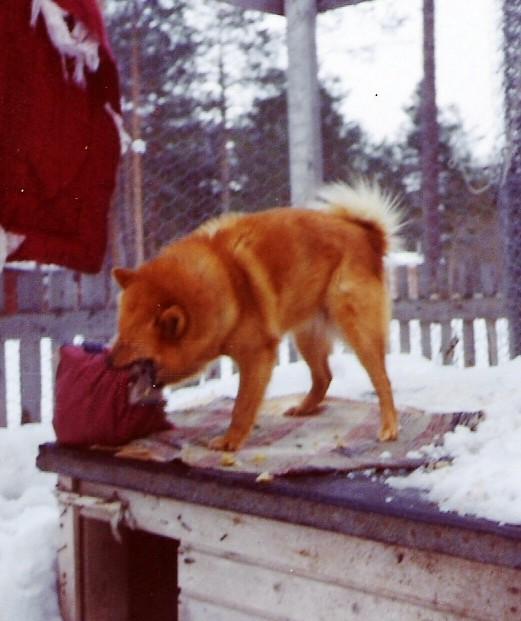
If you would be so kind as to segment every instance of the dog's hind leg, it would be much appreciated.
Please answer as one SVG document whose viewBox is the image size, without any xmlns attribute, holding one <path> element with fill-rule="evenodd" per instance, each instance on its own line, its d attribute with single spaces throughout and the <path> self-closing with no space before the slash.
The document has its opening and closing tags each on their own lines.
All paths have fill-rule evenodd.
<svg viewBox="0 0 521 621">
<path fill-rule="evenodd" d="M 325 320 L 320 316 L 293 332 L 296 345 L 310 369 L 312 378 L 312 385 L 310 391 L 299 405 L 284 412 L 289 416 L 299 416 L 313 413 L 324 397 L 331 381 L 332 377 L 328 362 L 328 357 L 331 350 L 331 342 Z"/>
<path fill-rule="evenodd" d="M 338 327 L 341 333 L 352 347 L 370 377 L 379 399 L 381 415 L 379 438 L 382 442 L 396 439 L 398 435 L 398 418 L 394 403 L 391 387 L 385 365 L 385 357 L 389 319 L 389 303 L 385 283 L 373 276 L 364 276 L 363 280 L 357 284 L 352 281 L 348 287 L 335 286 L 329 294 L 328 303 L 332 319 Z M 367 281 L 372 278 L 369 287 Z"/>
</svg>

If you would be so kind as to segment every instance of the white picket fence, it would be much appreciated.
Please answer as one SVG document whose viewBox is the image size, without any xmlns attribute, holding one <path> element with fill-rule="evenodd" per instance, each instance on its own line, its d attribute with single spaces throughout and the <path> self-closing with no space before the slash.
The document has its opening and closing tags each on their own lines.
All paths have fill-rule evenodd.
<svg viewBox="0 0 521 621">
<path fill-rule="evenodd" d="M 91 340 L 106 341 L 114 334 L 115 322 L 114 291 L 107 275 L 75 277 L 64 271 L 9 273 L 8 269 L 0 278 L 0 416 L 0 427 L 19 425 L 23 423 L 49 420 L 52 416 L 53 398 L 53 379 L 58 347 L 64 342 L 69 342 L 78 334 Z M 390 269 L 390 282 L 394 305 L 389 351 L 422 355 L 440 364 L 463 366 L 486 366 L 500 364 L 510 358 L 508 323 L 503 316 L 503 305 L 494 274 L 462 270 L 445 279 L 442 273 L 436 291 L 428 291 L 422 284 L 422 275 L 420 266 L 399 266 Z M 231 360 L 222 359 L 193 389 L 210 378 L 230 376 L 234 370 Z M 288 340 L 280 346 L 279 366 L 292 365 L 298 356 Z"/>
</svg>

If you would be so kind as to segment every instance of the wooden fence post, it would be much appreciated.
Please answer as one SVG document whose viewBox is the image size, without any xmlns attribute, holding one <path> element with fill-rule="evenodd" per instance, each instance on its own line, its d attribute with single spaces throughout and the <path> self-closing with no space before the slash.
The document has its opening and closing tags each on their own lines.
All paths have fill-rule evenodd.
<svg viewBox="0 0 521 621">
<path fill-rule="evenodd" d="M 40 342 L 44 334 L 36 333 L 28 323 L 27 328 L 20 335 L 20 373 L 21 393 L 22 423 L 37 422 L 41 420 L 41 365 Z M 45 310 L 45 294 L 44 273 L 38 270 L 19 273 L 17 282 L 18 310 L 23 313 L 40 313 Z"/>
<path fill-rule="evenodd" d="M 409 293 L 408 270 L 406 266 L 400 266 L 395 269 L 397 284 L 396 286 L 397 300 L 406 300 L 410 297 Z M 411 353 L 411 334 L 409 321 L 399 319 L 399 329 L 400 351 L 402 353 Z"/>
</svg>

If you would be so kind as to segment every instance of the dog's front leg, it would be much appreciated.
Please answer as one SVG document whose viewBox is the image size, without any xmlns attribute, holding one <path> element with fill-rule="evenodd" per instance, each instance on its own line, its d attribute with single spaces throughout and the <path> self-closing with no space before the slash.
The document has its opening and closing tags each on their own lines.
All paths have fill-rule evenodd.
<svg viewBox="0 0 521 621">
<path fill-rule="evenodd" d="M 257 412 L 262 400 L 276 360 L 276 347 L 269 346 L 259 350 L 250 350 L 236 357 L 236 361 L 239 367 L 240 380 L 238 393 L 232 413 L 232 418 L 230 426 L 224 435 L 213 438 L 208 445 L 213 449 L 235 451 L 242 445 L 247 438 L 253 426 Z"/>
</svg>

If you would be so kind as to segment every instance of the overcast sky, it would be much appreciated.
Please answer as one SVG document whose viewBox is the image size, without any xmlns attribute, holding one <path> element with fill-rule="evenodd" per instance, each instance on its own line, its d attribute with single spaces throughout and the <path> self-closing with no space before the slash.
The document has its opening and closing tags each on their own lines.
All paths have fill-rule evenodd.
<svg viewBox="0 0 521 621">
<path fill-rule="evenodd" d="M 319 18 L 318 39 L 320 67 L 323 74 L 340 78 L 350 93 L 345 105 L 346 115 L 361 121 L 375 138 L 392 137 L 398 134 L 407 120 L 402 108 L 411 102 L 411 95 L 421 76 L 422 53 L 421 46 L 421 0 L 376 0 L 329 12 Z M 443 109 L 453 105 L 457 107 L 467 130 L 473 136 L 477 154 L 494 153 L 501 141 L 500 52 L 500 24 L 499 20 L 500 0 L 436 0 L 437 14 L 436 22 L 438 99 L 439 106 Z"/>
</svg>

